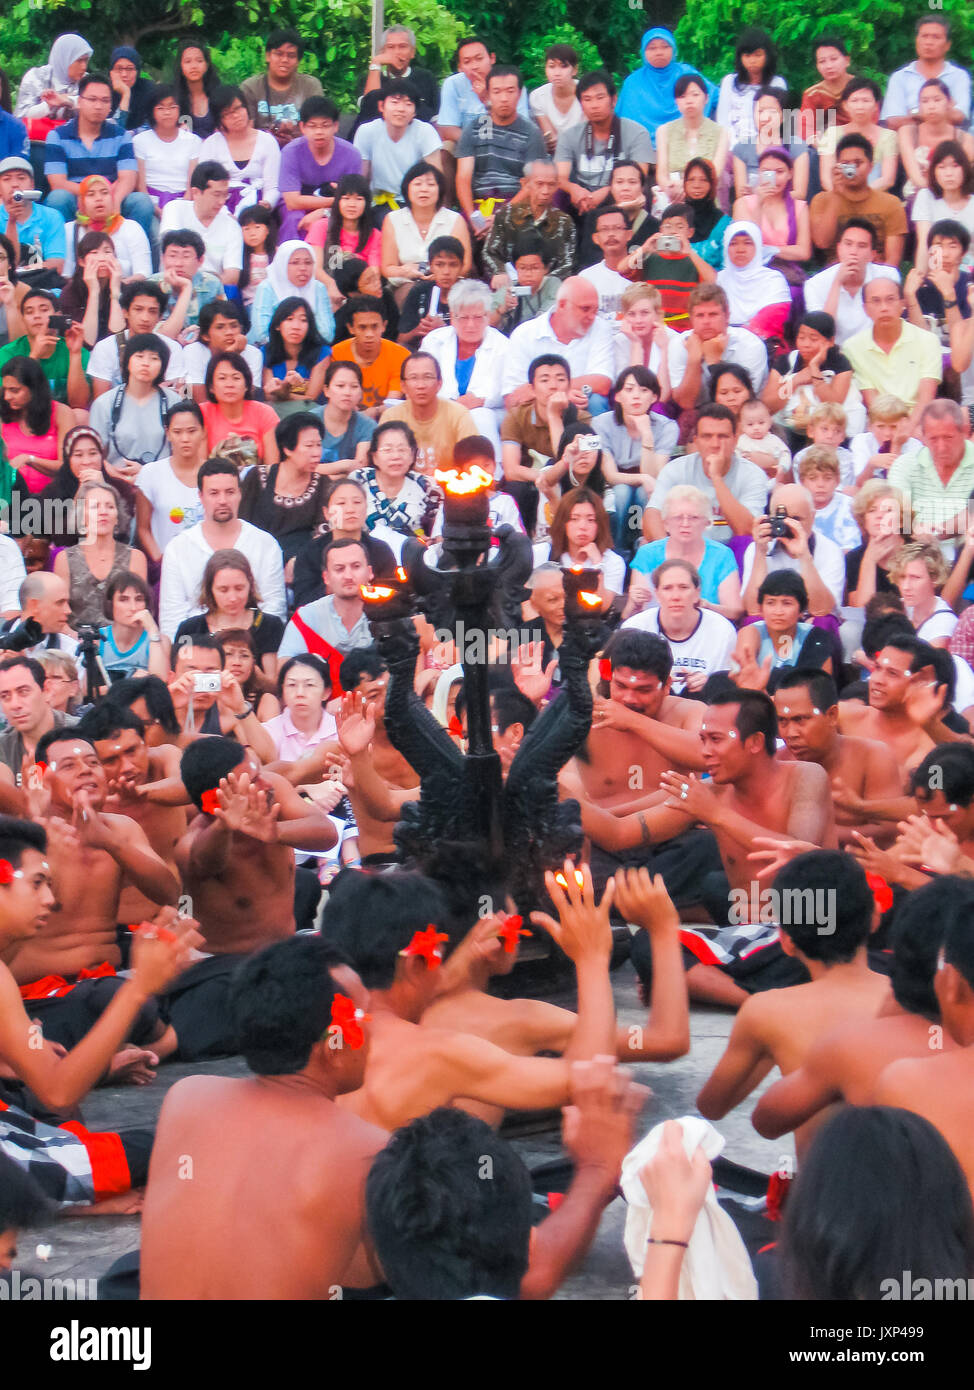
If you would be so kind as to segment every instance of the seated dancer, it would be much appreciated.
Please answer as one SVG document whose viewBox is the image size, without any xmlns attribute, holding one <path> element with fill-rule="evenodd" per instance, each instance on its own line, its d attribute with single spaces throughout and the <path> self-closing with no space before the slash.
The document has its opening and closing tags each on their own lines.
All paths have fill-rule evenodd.
<svg viewBox="0 0 974 1390">
<path fill-rule="evenodd" d="M 334 846 L 338 836 L 330 818 L 302 798 L 282 776 L 262 770 L 253 752 L 231 739 L 215 736 L 196 740 L 181 755 L 180 774 L 186 793 L 198 812 L 174 850 L 184 889 L 195 908 L 208 955 L 175 980 L 163 1003 L 164 1014 L 175 1029 L 180 1059 L 191 1061 L 235 1052 L 228 1002 L 231 972 L 242 959 L 274 940 L 294 934 L 295 850 L 322 851 Z"/>
<path fill-rule="evenodd" d="M 969 911 L 949 922 L 939 955 L 934 986 L 945 1032 L 958 1046 L 918 1058 L 900 1058 L 884 1069 L 876 1085 L 873 1103 L 908 1109 L 930 1121 L 951 1147 L 974 1193 L 974 1000 L 974 919 Z"/>
<path fill-rule="evenodd" d="M 970 917 L 974 909 L 974 883 L 945 875 L 910 894 L 897 907 L 889 935 L 892 945 L 889 976 L 892 995 L 876 1017 L 852 1019 L 819 1032 L 799 1067 L 770 1087 L 758 1101 L 751 1118 L 757 1132 L 772 1140 L 798 1128 L 839 1101 L 858 1106 L 871 1104 L 880 1077 L 885 1068 L 901 1058 L 930 1058 L 932 1050 L 950 1050 L 957 1045 L 944 1033 L 936 991 L 937 961 L 949 923 Z"/>
<path fill-rule="evenodd" d="M 804 967 L 783 953 L 774 925 L 752 921 L 751 899 L 754 871 L 747 858 L 763 840 L 802 840 L 808 847 L 834 848 L 835 830 L 825 770 L 810 763 L 778 761 L 775 756 L 777 726 L 774 705 L 765 692 L 730 689 L 710 696 L 700 734 L 708 782 L 691 773 L 665 772 L 659 780 L 667 799 L 640 812 L 616 817 L 587 802 L 582 805 L 582 825 L 593 839 L 616 851 L 669 838 L 698 821 L 715 835 L 725 874 L 710 875 L 698 891 L 719 929 L 681 930 L 690 999 L 738 1007 L 750 993 L 805 981 Z M 634 938 L 633 961 L 645 985 L 649 963 L 639 951 L 639 937 Z M 734 911 L 738 924 L 723 928 L 740 893 L 749 905 Z"/>
<path fill-rule="evenodd" d="M 86 713 L 78 729 L 79 735 L 92 743 L 107 779 L 108 797 L 105 807 L 128 817 L 140 826 L 153 850 L 175 876 L 175 846 L 186 830 L 187 818 L 185 807 L 156 803 L 144 790 L 153 783 L 178 776 L 180 751 L 171 744 L 149 749 L 145 740 L 146 724 L 130 710 L 104 701 Z M 155 909 L 134 884 L 124 884 L 119 905 L 120 923 L 138 923 Z"/>
<path fill-rule="evenodd" d="M 26 772 L 33 815 L 45 828 L 56 902 L 43 929 L 17 946 L 8 959 L 10 970 L 49 1040 L 71 1048 L 86 1034 L 123 983 L 115 971 L 127 965 L 118 931 L 120 897 L 126 884 L 134 885 L 149 902 L 162 906 L 176 904 L 180 881 L 153 849 L 142 829 L 129 816 L 105 811 L 107 780 L 92 744 L 71 729 L 52 729 L 37 742 L 35 766 Z M 176 1039 L 160 1019 L 155 1002 L 149 998 L 138 1012 L 130 1036 L 136 1047 L 120 1054 L 113 1068 L 113 1079 L 145 1079 L 144 1067 L 173 1052 Z"/>
<path fill-rule="evenodd" d="M 569 1064 L 565 1060 L 515 1056 L 475 1034 L 417 1026 L 441 987 L 441 944 L 449 938 L 437 929 L 447 918 L 447 901 L 438 884 L 416 873 L 393 872 L 375 877 L 352 869 L 335 881 L 321 921 L 324 939 L 348 957 L 370 993 L 371 1028 L 364 1084 L 341 1102 L 369 1122 L 391 1130 L 437 1108 L 465 1098 L 505 1109 L 543 1109 L 565 1104 L 569 1093 Z M 572 1036 L 571 1055 L 582 1059 L 614 1051 L 615 1017 L 608 967 L 612 941 L 605 899 L 601 911 L 579 911 L 583 891 L 590 910 L 593 905 L 590 877 L 585 872 L 581 892 L 572 872 L 563 891 L 550 874 L 545 882 L 559 910 L 561 947 L 577 961 L 579 1019 Z M 536 912 L 531 919 L 543 927 L 545 918 Z"/>
<path fill-rule="evenodd" d="M 773 890 L 778 906 L 780 942 L 785 953 L 804 967 L 806 982 L 752 996 L 741 1005 L 724 1053 L 697 1098 L 697 1109 L 708 1119 L 719 1120 L 740 1104 L 776 1065 L 785 1077 L 801 1066 L 814 1042 L 829 1028 L 852 1019 L 873 1018 L 889 997 L 889 980 L 869 968 L 866 946 L 878 912 L 863 870 L 848 856 L 836 851 L 815 851 L 796 857 L 775 876 Z M 799 1159 L 815 1126 L 805 1125 L 795 1134 Z"/>
<path fill-rule="evenodd" d="M 887 746 L 875 739 L 839 733 L 839 698 L 834 679 L 823 670 L 799 669 L 783 673 L 773 697 L 778 721 L 778 732 L 787 747 L 777 753 L 780 760 L 792 759 L 819 764 L 826 771 L 832 784 L 835 820 L 840 846 L 851 839 L 853 831 L 890 840 L 893 834 L 892 825 L 872 822 L 866 813 L 852 809 L 850 801 L 867 802 L 897 797 L 902 805 L 901 774 L 895 758 Z"/>
<path fill-rule="evenodd" d="M 423 1014 L 422 1027 L 453 1029 L 482 1037 L 521 1057 L 549 1051 L 572 1057 L 579 1024 L 578 1015 L 544 1000 L 496 998 L 487 992 L 491 977 L 510 974 L 516 965 L 521 918 L 502 914 L 479 921 L 450 956 L 450 987 L 442 989 Z M 620 913 L 648 935 L 653 959 L 653 991 L 646 1028 L 617 1027 L 616 1051 L 619 1061 L 672 1061 L 690 1051 L 689 1011 L 678 937 L 679 918 L 659 875 L 653 880 L 645 869 L 617 870 L 612 901 Z M 495 1125 L 503 1118 L 503 1110 L 464 1099 L 459 1105 Z M 596 913 L 596 907 L 583 890 L 573 912 Z M 545 928 L 560 946 L 563 938 L 558 923 L 545 915 Z M 562 947 L 570 956 L 576 945 L 569 936 Z M 611 900 L 604 898 L 600 909 L 607 917 Z M 458 979 L 458 961 L 462 958 L 464 970 Z M 580 970 L 585 964 L 584 957 L 575 963 Z"/>
<path fill-rule="evenodd" d="M 868 678 L 868 705 L 856 699 L 842 700 L 839 706 L 839 731 L 884 742 L 892 751 L 904 773 L 911 771 L 937 743 L 954 741 L 957 736 L 946 729 L 939 717 L 941 700 L 931 708 L 929 696 L 936 686 L 933 651 L 927 643 L 907 633 L 891 632 L 878 652 Z"/>
<path fill-rule="evenodd" d="M 253 1076 L 238 1078 L 194 1075 L 177 1082 L 166 1096 L 159 1119 L 142 1223 L 141 1292 L 142 1299 L 241 1299 L 326 1300 L 340 1293 L 342 1284 L 373 1286 L 381 1277 L 363 1242 L 365 1181 L 371 1162 L 389 1136 L 335 1103 L 336 1097 L 361 1086 L 367 1055 L 366 992 L 352 970 L 342 966 L 320 937 L 309 933 L 270 944 L 249 958 L 233 979 L 227 1003 L 230 1026 Z M 270 1173 L 287 1173 L 285 1182 L 267 1181 Z M 186 1155 L 192 1156 L 191 1181 L 186 1181 Z"/>
<path fill-rule="evenodd" d="M 669 768 L 703 769 L 703 757 L 699 731 L 704 713 L 704 704 L 671 694 L 672 655 L 665 639 L 656 634 L 627 630 L 615 632 L 605 648 L 599 665 L 604 677 L 594 705 L 589 738 L 561 779 L 563 788 L 615 819 L 664 798 L 658 790 L 660 775 Z M 592 839 L 592 873 L 599 886 L 621 865 L 639 864 L 662 876 L 671 897 L 680 906 L 699 901 L 698 884 L 707 873 L 720 871 L 720 862 L 712 836 L 691 829 L 685 818 L 674 817 L 672 831 L 628 840 L 627 846 L 617 848 L 591 824 L 584 827 Z"/>
<path fill-rule="evenodd" d="M 443 1106 L 399 1129 L 374 1160 L 365 1185 L 367 1231 L 395 1298 L 450 1301 L 486 1299 L 535 1300 L 549 1297 L 584 1256 L 595 1235 L 603 1209 L 616 1193 L 621 1161 L 631 1144 L 635 1118 L 647 1092 L 624 1079 L 607 1058 L 572 1065 L 573 1121 L 565 1117 L 564 1142 L 574 1162 L 574 1178 L 557 1209 L 532 1230 L 531 1174 L 513 1147 L 477 1118 Z M 482 1180 L 485 1159 L 489 1160 L 491 1181 Z"/>
<path fill-rule="evenodd" d="M 85 1094 L 103 1077 L 148 1002 L 178 973 L 199 938 L 190 919 L 177 919 L 172 909 L 165 909 L 154 924 L 146 924 L 133 941 L 130 977 L 122 982 L 89 1031 L 81 1035 L 69 1050 L 53 1045 L 25 1008 L 9 968 L 0 960 L 0 1152 L 32 1175 L 47 1198 L 64 1206 L 99 1204 L 102 1211 L 134 1210 L 131 1189 L 145 1184 L 152 1134 L 144 1130 L 92 1134 L 78 1123 L 58 1125 L 58 1117 L 73 1111 Z M 54 879 L 46 858 L 47 836 L 42 825 L 0 816 L 0 954 L 5 955 L 45 934 L 55 904 Z"/>
</svg>

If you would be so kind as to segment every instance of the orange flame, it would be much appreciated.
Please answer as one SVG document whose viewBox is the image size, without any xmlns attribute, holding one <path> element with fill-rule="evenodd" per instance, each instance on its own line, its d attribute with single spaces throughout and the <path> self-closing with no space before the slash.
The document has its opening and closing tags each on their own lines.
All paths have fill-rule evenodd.
<svg viewBox="0 0 974 1390">
<path fill-rule="evenodd" d="M 385 601 L 395 596 L 396 590 L 390 587 L 366 584 L 360 586 L 360 592 L 364 600 L 373 601 Z"/>
<path fill-rule="evenodd" d="M 602 599 L 598 594 L 584 591 L 579 591 L 577 594 L 578 601 L 584 606 L 592 608 L 601 607 Z"/>
<path fill-rule="evenodd" d="M 560 872 L 555 874 L 555 880 L 562 888 L 567 889 L 568 885 L 567 879 L 563 873 Z M 580 886 L 584 886 L 584 876 L 577 868 L 574 872 L 574 876 L 576 883 Z"/>
<path fill-rule="evenodd" d="M 470 469 L 462 471 L 455 469 L 437 469 L 434 475 L 435 481 L 441 484 L 449 494 L 456 496 L 471 495 L 485 490 L 492 485 L 493 479 L 489 472 L 474 464 Z"/>
<path fill-rule="evenodd" d="M 399 566 L 396 571 L 396 577 L 402 582 L 406 582 L 408 577 L 405 569 L 401 566 Z"/>
</svg>

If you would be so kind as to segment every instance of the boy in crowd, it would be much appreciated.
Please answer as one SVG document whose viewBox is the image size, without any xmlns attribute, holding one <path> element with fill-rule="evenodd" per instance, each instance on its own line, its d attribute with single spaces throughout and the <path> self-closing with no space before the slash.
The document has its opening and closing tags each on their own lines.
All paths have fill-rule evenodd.
<svg viewBox="0 0 974 1390">
<path fill-rule="evenodd" d="M 815 507 L 814 530 L 837 544 L 844 551 L 852 550 L 861 544 L 862 536 L 852 511 L 851 497 L 839 489 L 840 465 L 834 449 L 818 445 L 814 445 L 802 452 L 798 471 L 799 481 L 810 493 Z"/>
<path fill-rule="evenodd" d="M 387 321 L 383 300 L 375 297 L 354 294 L 347 303 L 350 338 L 335 345 L 332 356 L 337 361 L 352 361 L 360 367 L 363 381 L 363 410 L 374 419 L 378 420 L 389 398 L 400 400 L 403 396 L 401 374 L 403 365 L 410 355 L 408 349 L 383 337 Z"/>
<path fill-rule="evenodd" d="M 461 277 L 464 255 L 463 244 L 452 236 L 438 236 L 431 242 L 428 253 L 431 279 L 420 279 L 411 288 L 406 298 L 400 315 L 398 341 L 401 346 L 416 349 L 426 335 L 436 329 L 449 325 L 450 319 L 448 302 L 449 292 Z"/>
</svg>

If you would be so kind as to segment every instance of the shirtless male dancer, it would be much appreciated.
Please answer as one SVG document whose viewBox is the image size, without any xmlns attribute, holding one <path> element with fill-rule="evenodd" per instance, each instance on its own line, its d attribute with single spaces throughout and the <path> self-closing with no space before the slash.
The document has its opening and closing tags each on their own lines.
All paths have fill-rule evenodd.
<svg viewBox="0 0 974 1390">
<path fill-rule="evenodd" d="M 29 780 L 40 785 L 27 792 L 34 815 L 46 828 L 56 902 L 44 930 L 19 946 L 8 962 L 15 979 L 50 1040 L 71 1048 L 85 1035 L 122 983 L 115 972 L 124 965 L 118 941 L 119 902 L 125 883 L 133 884 L 153 905 L 175 905 L 179 891 L 179 879 L 153 849 L 141 828 L 128 816 L 103 810 L 107 797 L 107 781 L 93 746 L 73 730 L 53 729 L 38 741 L 36 768 L 44 773 Z M 137 1050 L 119 1056 L 115 1079 L 123 1079 L 134 1068 L 128 1079 L 146 1079 L 141 1070 L 150 1059 L 137 1049 L 150 1046 L 156 1058 L 171 1054 L 176 1044 L 171 1032 L 161 1023 L 155 1003 L 149 999 L 140 1013 L 130 1037 Z"/>
<path fill-rule="evenodd" d="M 958 736 L 946 729 L 939 717 L 943 697 L 938 698 L 931 650 L 927 644 L 908 634 L 890 633 L 876 657 L 868 682 L 868 705 L 857 699 L 842 700 L 839 705 L 839 732 L 883 742 L 893 753 L 905 777 L 937 743 L 955 741 Z"/>
<path fill-rule="evenodd" d="M 105 1212 L 134 1185 L 142 1185 L 152 1136 L 141 1131 L 91 1135 L 78 1123 L 66 1128 L 48 1121 L 73 1110 L 81 1098 L 100 1080 L 146 1005 L 183 967 L 191 949 L 199 942 L 194 921 L 176 918 L 173 909 L 164 909 L 150 927 L 141 929 L 133 943 L 131 976 L 123 980 L 89 1031 L 68 1050 L 45 1039 L 24 1006 L 16 982 L 4 960 L 46 932 L 56 903 L 53 874 L 46 857 L 46 832 L 39 824 L 0 816 L 0 988 L 0 1063 L 3 1076 L 30 1089 L 27 1096 L 0 1079 L 0 1150 L 30 1171 L 50 1198 L 65 1205 L 99 1202 Z"/>
<path fill-rule="evenodd" d="M 801 964 L 784 956 L 772 924 L 748 911 L 759 886 L 747 858 L 757 839 L 800 840 L 816 847 L 834 848 L 835 833 L 826 772 L 812 763 L 782 762 L 775 757 L 777 724 L 774 705 L 765 692 L 731 689 L 714 695 L 705 709 L 700 735 L 709 782 L 691 773 L 663 772 L 659 782 L 667 794 L 663 804 L 617 818 L 588 803 L 582 803 L 582 824 L 593 839 L 616 851 L 669 838 L 696 820 L 715 834 L 725 875 L 713 875 L 700 891 L 714 921 L 721 925 L 734 915 L 736 924 L 723 932 L 681 931 L 690 999 L 738 1007 L 750 993 L 806 980 Z M 650 963 L 638 937 L 634 939 L 633 962 L 645 982 Z"/>
<path fill-rule="evenodd" d="M 204 937 L 207 958 L 196 963 L 175 982 L 164 1002 L 164 1010 L 175 1030 L 182 1060 L 230 1055 L 234 1050 L 227 1003 L 231 972 L 241 959 L 270 942 L 290 936 L 295 932 L 294 904 L 295 850 L 324 850 L 334 845 L 337 835 L 332 821 L 300 796 L 283 776 L 263 771 L 253 752 L 231 739 L 216 736 L 195 740 L 181 755 L 180 774 L 186 793 L 198 812 L 174 851 L 185 891 Z"/>
<path fill-rule="evenodd" d="M 723 1055 L 697 1098 L 697 1109 L 709 1120 L 719 1120 L 743 1101 L 776 1065 L 784 1077 L 797 1070 L 822 1032 L 851 1018 L 873 1018 L 889 996 L 889 981 L 869 968 L 865 949 L 877 912 L 863 871 L 849 856 L 837 851 L 814 851 L 791 860 L 775 877 L 774 888 L 782 907 L 779 930 L 783 951 L 801 961 L 811 978 L 809 982 L 755 994 L 742 1003 Z M 795 1133 L 799 1159 L 813 1128 L 810 1123 Z"/>
<path fill-rule="evenodd" d="M 974 918 L 969 911 L 949 922 L 939 957 L 935 985 L 943 1026 L 957 1047 L 921 1059 L 901 1058 L 883 1070 L 875 1089 L 874 1104 L 900 1107 L 921 1115 L 939 1130 L 958 1160 L 974 1193 Z"/>
<path fill-rule="evenodd" d="M 440 945 L 447 937 L 436 929 L 446 918 L 446 904 L 438 885 L 418 874 L 396 872 L 375 876 L 350 871 L 335 883 L 323 916 L 322 935 L 349 959 L 370 992 L 370 1050 L 363 1086 L 342 1102 L 365 1120 L 391 1130 L 438 1107 L 466 1098 L 504 1109 L 545 1109 L 565 1104 L 569 1093 L 569 1064 L 566 1060 L 516 1056 L 475 1034 L 417 1026 L 440 988 Z M 546 883 L 560 914 L 560 945 L 576 963 L 580 1015 L 572 1037 L 571 1054 L 580 1058 L 611 1054 L 615 1043 L 614 1006 L 608 972 L 612 941 L 608 918 L 611 887 L 596 910 L 588 871 L 579 885 L 570 866 L 564 891 L 550 874 Z M 532 919 L 543 925 L 539 913 Z"/>
<path fill-rule="evenodd" d="M 892 996 L 875 1018 L 851 1020 L 821 1034 L 808 1050 L 801 1066 L 773 1084 L 759 1100 L 751 1116 L 754 1127 L 764 1137 L 774 1139 L 801 1126 L 828 1107 L 842 1101 L 856 1105 L 870 1105 L 882 1070 L 900 1058 L 926 1058 L 956 1046 L 942 1027 L 935 989 L 937 959 L 949 922 L 974 915 L 974 883 L 945 876 L 909 894 L 898 907 L 891 931 L 892 947 L 889 976 Z"/>
<path fill-rule="evenodd" d="M 888 747 L 879 741 L 839 733 L 839 701 L 835 681 L 826 672 L 813 669 L 797 669 L 784 673 L 773 696 L 777 716 L 779 736 L 785 741 L 787 753 L 779 751 L 778 759 L 815 763 L 824 768 L 833 787 L 833 803 L 839 844 L 845 844 L 854 830 L 889 841 L 895 835 L 890 822 L 873 823 L 848 808 L 848 797 L 863 801 L 902 797 L 902 780 L 897 761 Z M 846 795 L 845 801 L 835 802 L 835 785 L 837 781 Z"/>
</svg>

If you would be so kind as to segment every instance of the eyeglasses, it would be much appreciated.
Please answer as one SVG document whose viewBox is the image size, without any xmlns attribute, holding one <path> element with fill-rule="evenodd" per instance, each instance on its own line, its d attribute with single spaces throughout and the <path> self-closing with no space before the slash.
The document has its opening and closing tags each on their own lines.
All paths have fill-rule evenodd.
<svg viewBox="0 0 974 1390">
<path fill-rule="evenodd" d="M 96 96 L 84 94 L 78 99 L 87 102 L 91 104 L 110 105 L 112 98 L 109 96 Z"/>
<path fill-rule="evenodd" d="M 119 62 L 114 65 L 112 71 L 121 74 L 137 74 L 138 69 L 132 63 Z"/>
</svg>

